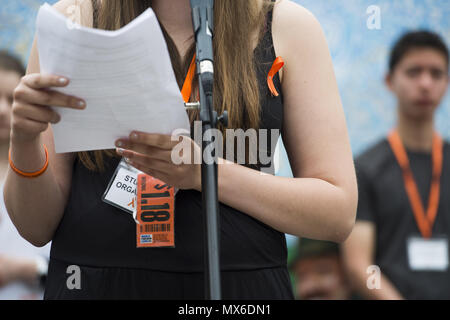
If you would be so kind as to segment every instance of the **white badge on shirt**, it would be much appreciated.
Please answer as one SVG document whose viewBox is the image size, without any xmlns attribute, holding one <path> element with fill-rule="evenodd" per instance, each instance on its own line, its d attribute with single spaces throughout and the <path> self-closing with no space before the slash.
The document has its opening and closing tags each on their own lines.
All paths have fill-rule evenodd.
<svg viewBox="0 0 450 320">
<path fill-rule="evenodd" d="M 132 215 L 135 221 L 137 222 L 136 214 L 137 212 L 137 183 L 138 175 L 143 172 L 131 166 L 123 159 L 122 159 L 117 168 L 102 198 L 103 201 L 120 209 Z M 179 189 L 175 188 L 173 193 L 176 195 Z"/>
<path fill-rule="evenodd" d="M 135 212 L 137 192 L 137 176 L 140 172 L 140 171 L 129 165 L 122 159 L 117 168 L 102 198 L 103 201 L 116 207 L 128 213 L 132 214 Z"/>
<path fill-rule="evenodd" d="M 447 271 L 448 267 L 448 239 L 445 237 L 434 237 L 430 239 L 425 239 L 422 237 L 417 236 L 413 237 L 410 237 L 407 242 L 407 250 L 410 269 L 414 271 Z"/>
</svg>

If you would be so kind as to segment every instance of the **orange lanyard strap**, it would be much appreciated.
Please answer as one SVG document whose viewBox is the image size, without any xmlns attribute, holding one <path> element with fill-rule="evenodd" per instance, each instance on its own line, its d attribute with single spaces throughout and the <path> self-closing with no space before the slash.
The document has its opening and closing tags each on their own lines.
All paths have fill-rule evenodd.
<svg viewBox="0 0 450 320">
<path fill-rule="evenodd" d="M 414 179 L 407 154 L 397 130 L 393 130 L 389 135 L 388 140 L 395 156 L 402 170 L 405 187 L 415 218 L 416 222 L 421 233 L 424 238 L 430 238 L 432 234 L 432 228 L 436 217 L 439 204 L 440 190 L 440 180 L 442 171 L 443 157 L 443 141 L 439 134 L 434 133 L 432 151 L 432 161 L 433 165 L 432 172 L 432 180 L 428 202 L 428 206 L 426 214 L 420 196 L 417 185 Z"/>
<path fill-rule="evenodd" d="M 190 99 L 192 92 L 192 85 L 196 70 L 196 55 L 194 54 L 193 58 L 190 65 L 188 72 L 183 85 L 181 93 L 184 101 L 186 103 L 188 103 Z"/>
<path fill-rule="evenodd" d="M 273 80 L 274 76 L 281 70 L 285 63 L 281 57 L 277 57 L 274 62 L 268 74 L 267 80 L 268 86 L 273 96 L 279 96 L 279 94 L 276 89 L 274 85 Z"/>
</svg>

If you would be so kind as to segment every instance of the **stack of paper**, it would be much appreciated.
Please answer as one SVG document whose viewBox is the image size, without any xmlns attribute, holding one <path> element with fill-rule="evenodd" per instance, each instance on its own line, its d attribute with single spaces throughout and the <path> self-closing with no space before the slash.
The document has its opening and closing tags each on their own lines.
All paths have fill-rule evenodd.
<svg viewBox="0 0 450 320">
<path fill-rule="evenodd" d="M 88 106 L 84 111 L 53 107 L 62 117 L 62 122 L 52 126 L 54 132 L 56 152 L 61 153 L 115 148 L 114 143 L 118 138 L 126 137 L 134 130 L 151 133 L 170 134 L 177 129 L 189 130 L 189 121 L 172 67 L 166 43 L 155 14 L 150 8 L 125 27 L 116 31 L 107 31 L 89 28 L 74 24 L 48 4 L 44 4 L 39 11 L 37 21 L 37 36 L 41 73 L 65 76 L 71 80 L 69 87 L 57 90 L 86 100 Z"/>
</svg>

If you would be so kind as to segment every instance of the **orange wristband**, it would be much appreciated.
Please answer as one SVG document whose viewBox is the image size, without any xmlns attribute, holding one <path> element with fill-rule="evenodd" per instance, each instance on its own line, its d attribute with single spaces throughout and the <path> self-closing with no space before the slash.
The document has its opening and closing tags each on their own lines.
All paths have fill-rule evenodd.
<svg viewBox="0 0 450 320">
<path fill-rule="evenodd" d="M 11 159 L 11 148 L 9 151 L 9 162 L 10 166 L 14 172 L 15 172 L 19 175 L 28 178 L 34 178 L 38 177 L 44 173 L 48 167 L 49 160 L 48 157 L 48 152 L 47 148 L 44 143 L 45 152 L 46 156 L 46 161 L 43 168 L 38 171 L 34 172 L 24 172 L 18 169 L 13 163 Z"/>
</svg>

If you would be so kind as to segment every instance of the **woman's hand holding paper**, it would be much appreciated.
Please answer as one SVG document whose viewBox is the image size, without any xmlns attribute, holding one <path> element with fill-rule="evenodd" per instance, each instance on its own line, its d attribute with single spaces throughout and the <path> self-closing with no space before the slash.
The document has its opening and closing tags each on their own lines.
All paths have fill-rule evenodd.
<svg viewBox="0 0 450 320">
<path fill-rule="evenodd" d="M 50 123 L 55 124 L 59 122 L 61 118 L 57 111 L 52 110 L 50 106 L 77 109 L 82 109 L 86 108 L 86 103 L 84 100 L 55 91 L 51 90 L 53 88 L 59 88 L 66 87 L 69 83 L 68 79 L 54 75 L 35 73 L 37 74 L 29 74 L 23 77 L 14 92 L 14 99 L 12 107 L 12 126 L 11 138 L 14 143 L 36 139 L 41 133 L 45 131 Z"/>
<path fill-rule="evenodd" d="M 128 139 L 121 139 L 116 141 L 117 153 L 125 158 L 128 163 L 137 169 L 162 181 L 173 187 L 180 189 L 193 189 L 201 192 L 201 161 L 193 161 L 201 158 L 201 148 L 190 137 L 180 136 L 175 138 L 171 135 L 151 134 L 140 132 L 132 132 Z"/>
</svg>

